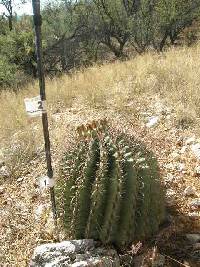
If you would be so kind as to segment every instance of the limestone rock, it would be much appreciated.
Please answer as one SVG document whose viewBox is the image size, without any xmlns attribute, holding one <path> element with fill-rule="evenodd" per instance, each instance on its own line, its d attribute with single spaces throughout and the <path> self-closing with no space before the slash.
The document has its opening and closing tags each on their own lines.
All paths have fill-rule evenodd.
<svg viewBox="0 0 200 267">
<path fill-rule="evenodd" d="M 81 240 L 64 241 L 60 243 L 49 244 L 45 244 L 37 247 L 34 252 L 30 265 L 30 267 L 63 267 L 67 266 L 76 267 L 91 267 L 100 266 L 102 267 L 107 266 L 119 267 L 120 265 L 118 256 L 116 252 L 112 250 L 112 253 L 107 250 L 103 248 L 100 251 L 99 248 L 95 248 L 94 241 L 89 239 Z"/>
<path fill-rule="evenodd" d="M 195 169 L 195 173 L 196 175 L 200 175 L 200 166 L 197 166 Z"/>
<path fill-rule="evenodd" d="M 200 159 L 200 144 L 198 143 L 197 143 L 193 145 L 192 144 L 191 149 L 193 153 L 197 159 Z"/>
<path fill-rule="evenodd" d="M 188 138 L 185 142 L 186 145 L 190 145 L 194 143 L 195 143 L 196 139 L 195 140 L 195 136 L 191 136 L 193 137 Z"/>
<path fill-rule="evenodd" d="M 152 117 L 151 116 L 148 120 L 148 123 L 145 125 L 149 128 L 154 127 L 159 121 L 159 117 L 155 116 Z"/>
<path fill-rule="evenodd" d="M 6 178 L 10 176 L 10 172 L 7 166 L 3 165 L 0 169 L 0 177 Z"/>
<path fill-rule="evenodd" d="M 186 168 L 184 163 L 179 163 L 176 165 L 176 169 L 180 172 L 183 172 Z"/>
<path fill-rule="evenodd" d="M 189 196 L 196 195 L 196 191 L 194 187 L 190 186 L 189 186 L 184 190 L 184 194 L 183 192 L 184 196 Z"/>
<path fill-rule="evenodd" d="M 195 199 L 191 201 L 190 206 L 196 208 L 200 208 L 200 199 Z"/>
</svg>

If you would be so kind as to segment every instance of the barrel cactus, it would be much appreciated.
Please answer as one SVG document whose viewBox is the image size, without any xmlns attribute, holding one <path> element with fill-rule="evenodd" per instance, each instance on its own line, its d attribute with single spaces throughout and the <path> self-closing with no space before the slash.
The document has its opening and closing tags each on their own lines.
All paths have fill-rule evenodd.
<svg viewBox="0 0 200 267">
<path fill-rule="evenodd" d="M 158 229 L 160 224 L 164 218 L 165 211 L 164 206 L 164 195 L 160 184 L 159 173 L 157 162 L 152 153 L 147 151 L 145 147 L 131 136 L 121 133 L 114 132 L 107 126 L 105 121 L 100 121 L 84 126 L 78 127 L 79 138 L 78 143 L 65 155 L 61 165 L 60 178 L 56 187 L 56 193 L 59 212 L 66 230 L 69 236 L 79 239 L 86 238 L 93 238 L 101 241 L 105 244 L 111 243 L 119 247 L 125 246 L 136 240 L 141 240 L 152 236 Z"/>
</svg>

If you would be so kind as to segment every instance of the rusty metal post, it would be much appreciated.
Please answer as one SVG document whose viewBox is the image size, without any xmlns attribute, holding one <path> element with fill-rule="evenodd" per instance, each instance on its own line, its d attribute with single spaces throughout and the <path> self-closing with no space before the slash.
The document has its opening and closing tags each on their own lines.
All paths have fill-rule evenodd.
<svg viewBox="0 0 200 267">
<path fill-rule="evenodd" d="M 42 101 L 46 101 L 45 84 L 44 72 L 43 67 L 42 45 L 41 32 L 42 18 L 40 12 L 40 0 L 32 0 L 33 12 L 33 17 L 35 29 L 36 55 L 37 53 L 37 67 L 39 83 L 40 92 L 40 96 Z M 53 172 L 51 160 L 50 142 L 48 125 L 48 121 L 47 112 L 43 112 L 42 115 L 43 135 L 44 135 L 45 147 L 46 158 L 47 168 L 47 175 L 49 179 L 53 179 Z M 54 187 L 50 187 L 50 192 L 52 208 L 55 225 L 57 228 L 57 215 L 55 198 Z"/>
</svg>

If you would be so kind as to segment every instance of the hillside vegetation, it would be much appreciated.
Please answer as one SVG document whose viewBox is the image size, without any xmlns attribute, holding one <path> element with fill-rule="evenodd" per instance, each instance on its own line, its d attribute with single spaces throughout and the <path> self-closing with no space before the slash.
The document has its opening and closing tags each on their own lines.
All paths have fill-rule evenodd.
<svg viewBox="0 0 200 267">
<path fill-rule="evenodd" d="M 199 38 L 200 5 L 199 0 L 178 0 L 93 0 L 92 1 L 80 0 L 76 1 L 72 0 L 67 1 L 63 0 L 56 1 L 52 0 L 47 0 L 42 8 L 42 39 L 44 59 L 44 67 L 46 74 L 52 77 L 69 72 L 98 63 L 115 60 L 128 59 L 137 55 L 143 54 L 149 51 L 161 52 L 172 46 L 194 45 Z M 13 13 L 13 8 L 16 4 L 15 1 L 5 0 L 0 2 L 0 6 L 8 11 L 4 14 L 0 15 L 0 84 L 1 88 L 9 87 L 15 90 L 19 88 L 21 84 L 25 84 L 32 78 L 37 77 L 33 22 L 32 16 L 27 15 L 19 16 Z M 23 9 L 23 0 L 21 4 Z"/>
<path fill-rule="evenodd" d="M 88 109 L 97 109 L 102 110 L 111 109 L 137 117 L 141 115 L 138 104 L 140 101 L 145 106 L 150 105 L 150 100 L 158 96 L 165 100 L 177 113 L 176 124 L 181 127 L 191 127 L 198 130 L 198 122 L 200 115 L 200 96 L 199 92 L 200 84 L 200 61 L 197 60 L 200 52 L 200 46 L 198 45 L 191 48 L 186 48 L 172 49 L 162 54 L 150 53 L 140 56 L 128 61 L 105 64 L 100 66 L 96 65 L 89 68 L 78 71 L 71 75 L 64 75 L 60 78 L 46 79 L 46 86 L 50 119 L 52 114 L 63 111 L 67 108 L 83 106 Z M 27 147 L 23 152 L 28 160 L 37 148 L 38 136 L 41 132 L 34 132 L 34 127 L 38 128 L 39 126 L 35 119 L 28 119 L 24 107 L 24 98 L 38 95 L 38 85 L 36 81 L 15 93 L 8 90 L 2 91 L 0 95 L 0 121 L 1 129 L 0 136 L 1 144 L 6 144 L 7 149 L 13 143 L 9 141 L 20 140 L 21 145 Z"/>
<path fill-rule="evenodd" d="M 189 48 L 182 48 L 172 49 L 161 54 L 151 52 L 123 62 L 115 62 L 99 66 L 95 64 L 89 68 L 80 70 L 70 75 L 64 75 L 58 78 L 46 79 L 46 87 L 48 102 L 48 111 L 50 123 L 50 133 L 55 176 L 58 177 L 58 163 L 67 147 L 74 139 L 74 131 L 77 126 L 88 121 L 95 119 L 107 117 L 111 125 L 116 125 L 127 132 L 131 133 L 147 145 L 155 154 L 159 162 L 164 183 L 171 199 L 176 199 L 173 205 L 173 220 L 169 227 L 158 235 L 152 245 L 156 245 L 161 252 L 182 263 L 190 261 L 193 250 L 185 244 L 185 234 L 199 231 L 199 223 L 188 216 L 195 210 L 191 210 L 189 203 L 193 198 L 184 196 L 183 192 L 189 186 L 195 186 L 195 194 L 199 195 L 200 189 L 194 171 L 198 163 L 189 150 L 181 154 L 180 150 L 188 137 L 194 134 L 199 138 L 200 99 L 199 89 L 200 85 L 200 61 L 198 60 L 200 52 L 200 45 Z M 16 92 L 5 90 L 0 92 L 0 159 L 6 167 L 6 174 L 0 178 L 1 187 L 0 193 L 2 213 L 2 220 L 0 231 L 3 241 L 0 253 L 2 257 L 1 261 L 9 266 L 27 266 L 34 247 L 41 243 L 55 240 L 52 224 L 52 218 L 49 222 L 49 199 L 48 195 L 42 194 L 38 188 L 38 177 L 45 175 L 45 165 L 41 122 L 39 118 L 28 118 L 24 106 L 24 98 L 38 95 L 38 82 L 33 82 Z M 159 127 L 149 129 L 145 126 L 149 116 L 160 113 Z M 174 260 L 167 258 L 169 262 L 168 266 L 173 266 Z M 173 152 L 177 152 L 180 158 L 174 157 Z M 164 110 L 160 112 L 160 104 L 164 105 Z M 176 178 L 169 182 L 170 175 Z M 192 263 L 185 266 L 198 266 Z M 185 168 L 183 173 L 183 163 Z"/>
</svg>

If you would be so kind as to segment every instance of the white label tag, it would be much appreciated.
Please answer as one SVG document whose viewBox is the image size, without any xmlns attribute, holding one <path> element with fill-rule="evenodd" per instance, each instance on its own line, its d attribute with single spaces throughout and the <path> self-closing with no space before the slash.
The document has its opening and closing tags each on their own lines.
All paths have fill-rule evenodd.
<svg viewBox="0 0 200 267">
<path fill-rule="evenodd" d="M 39 180 L 39 185 L 40 189 L 49 188 L 51 188 L 55 186 L 55 180 L 54 178 L 50 178 L 47 176 L 42 176 L 44 177 L 40 177 Z"/>
<path fill-rule="evenodd" d="M 40 116 L 41 116 L 43 112 L 44 114 L 46 111 L 46 101 L 42 101 L 40 96 L 39 96 L 32 98 L 28 98 L 24 99 L 26 110 L 29 116 L 33 117 Z"/>
</svg>

